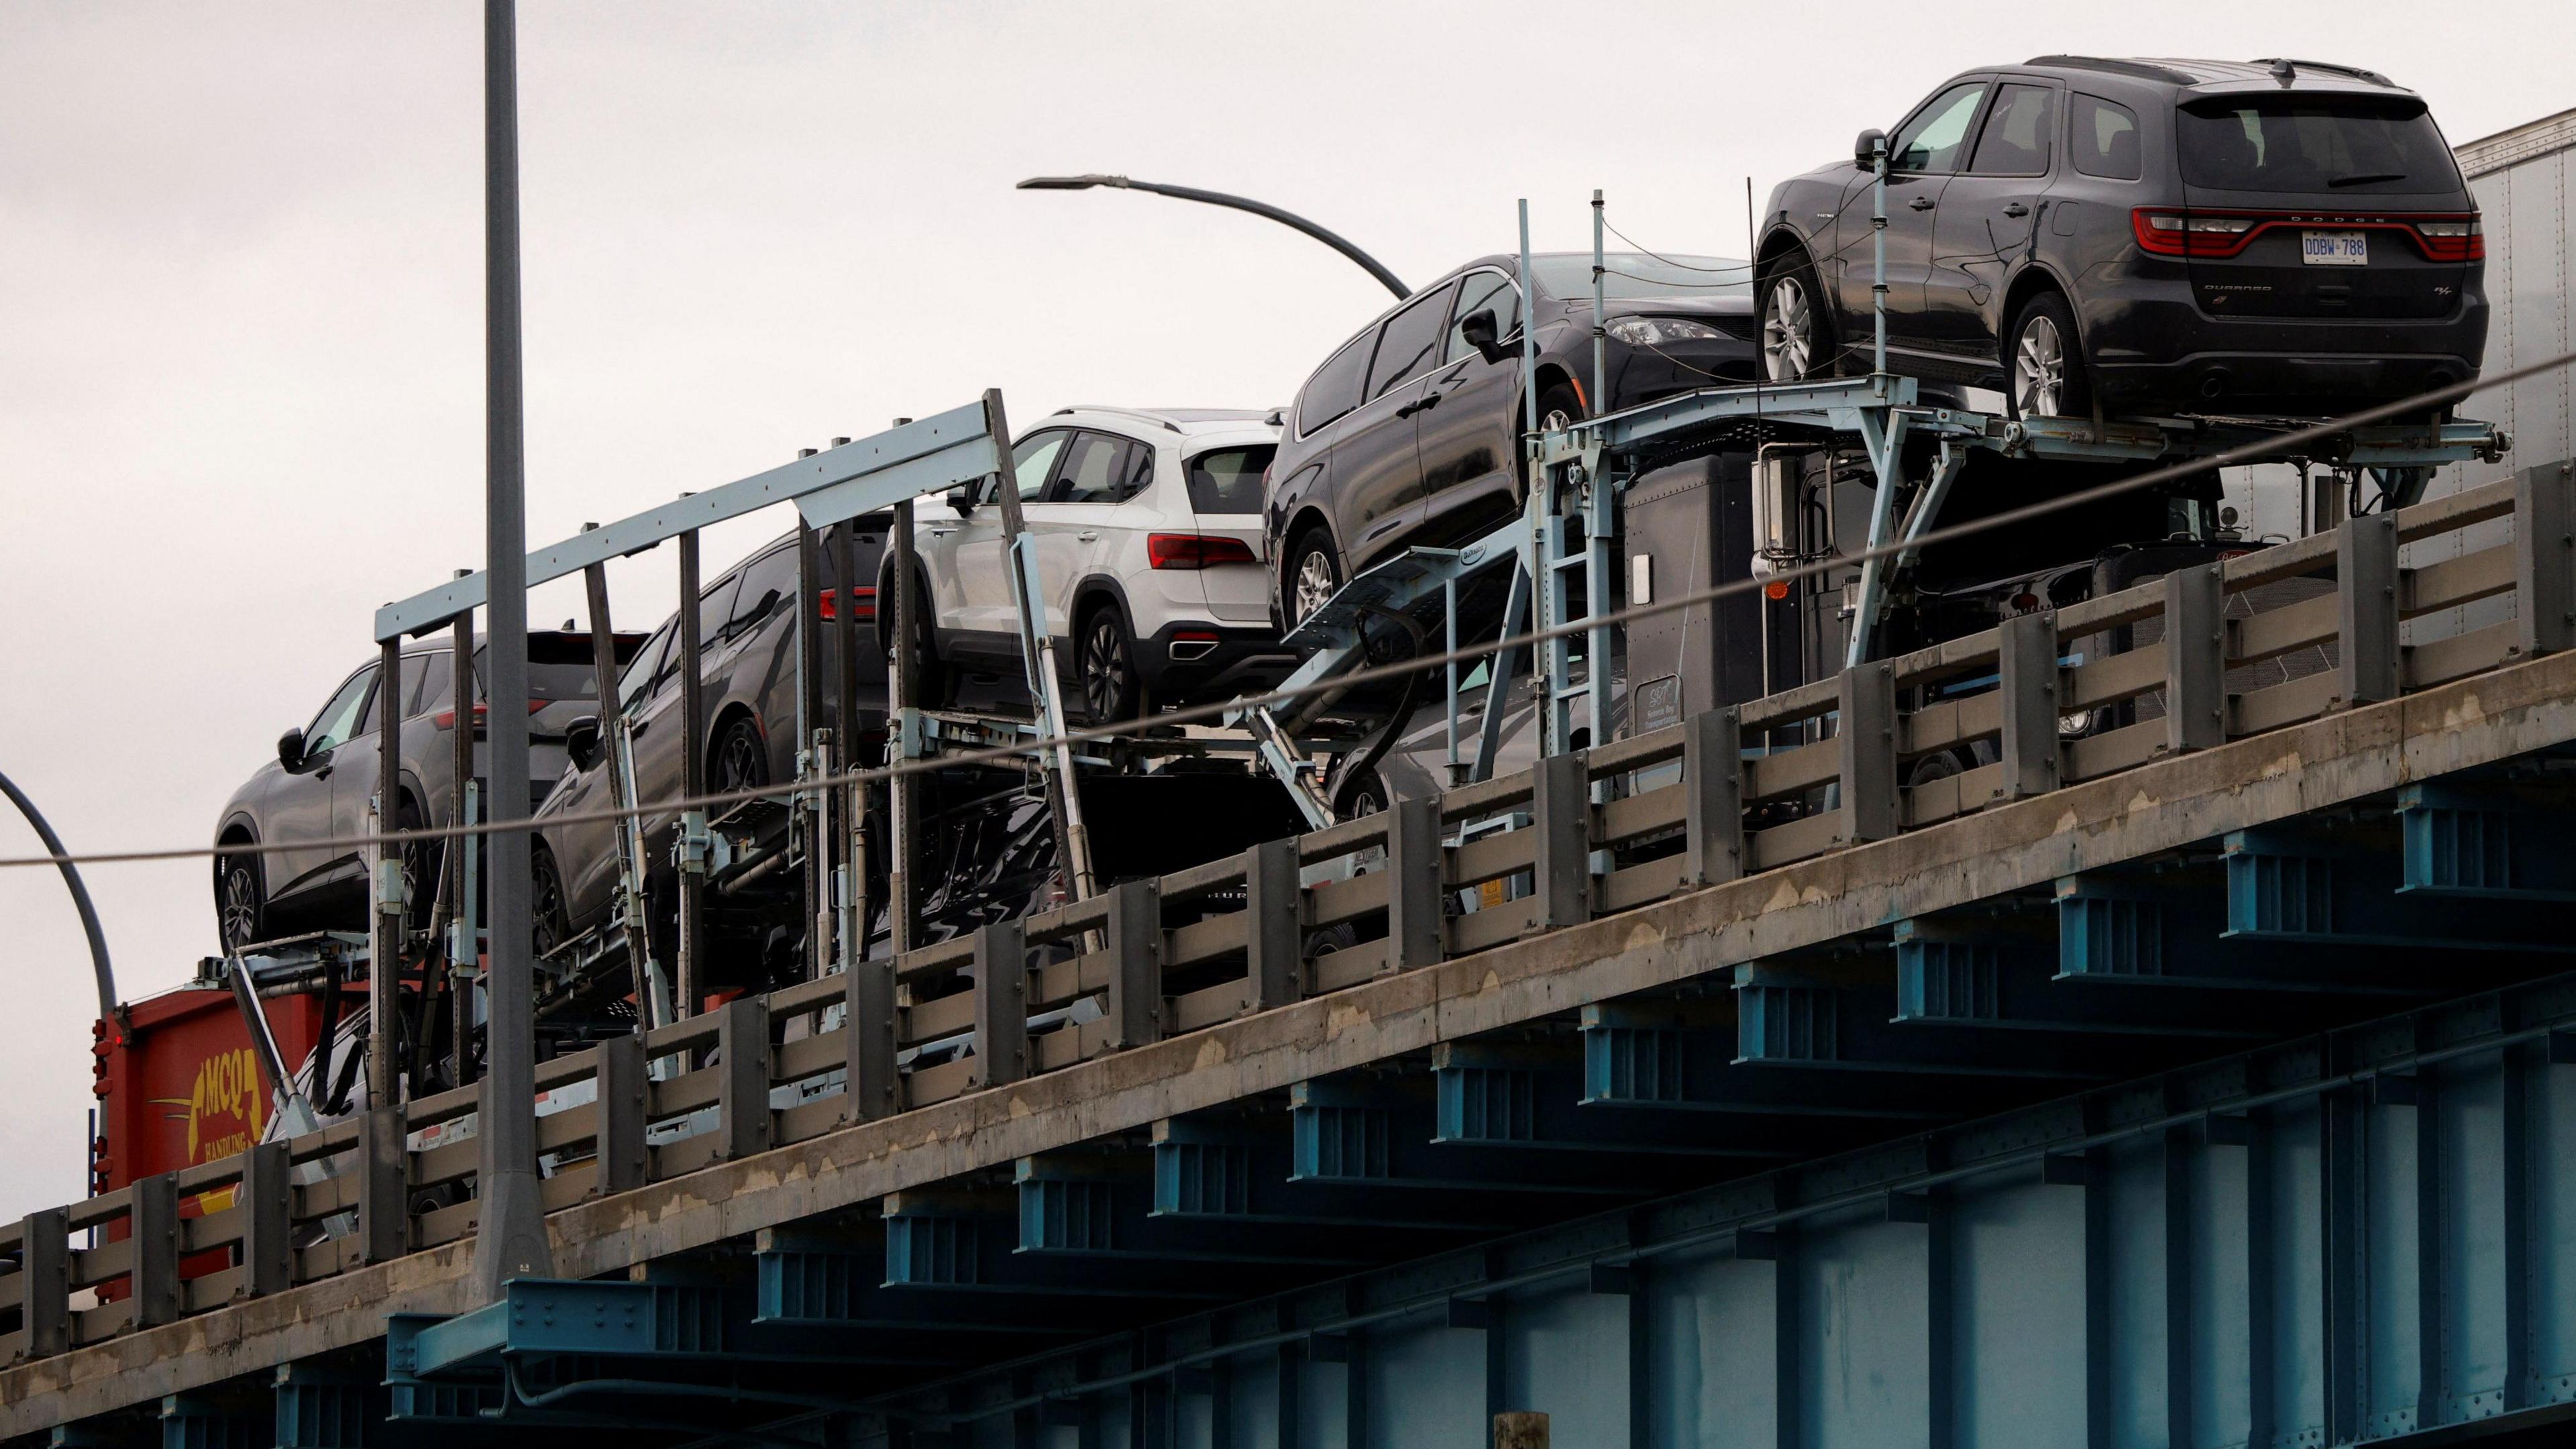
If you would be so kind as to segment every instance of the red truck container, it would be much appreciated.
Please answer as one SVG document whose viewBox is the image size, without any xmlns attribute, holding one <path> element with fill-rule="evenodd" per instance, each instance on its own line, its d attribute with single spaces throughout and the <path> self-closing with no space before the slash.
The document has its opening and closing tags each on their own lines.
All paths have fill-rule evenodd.
<svg viewBox="0 0 2576 1449">
<path fill-rule="evenodd" d="M 261 1141 L 277 1106 L 233 993 L 223 984 L 202 980 L 118 1007 L 117 1029 L 94 1025 L 94 1093 L 99 1100 L 99 1137 L 93 1148 L 93 1193 L 113 1191 L 143 1177 L 221 1159 Z M 318 992 L 267 997 L 260 1002 L 290 1070 L 300 1067 L 321 1037 L 322 1015 Z M 181 1216 L 192 1217 L 230 1207 L 234 1191 L 228 1188 L 182 1199 Z M 229 1249 L 191 1257 L 181 1270 L 188 1278 L 229 1266 Z M 104 1296 L 121 1297 L 122 1282 Z M 109 1236 L 124 1237 L 122 1223 Z"/>
</svg>

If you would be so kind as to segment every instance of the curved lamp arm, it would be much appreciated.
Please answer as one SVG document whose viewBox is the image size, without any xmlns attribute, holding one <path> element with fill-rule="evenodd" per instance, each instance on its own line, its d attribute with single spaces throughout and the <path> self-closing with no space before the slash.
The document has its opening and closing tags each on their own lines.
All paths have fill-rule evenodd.
<svg viewBox="0 0 2576 1449">
<path fill-rule="evenodd" d="M 30 799 L 4 775 L 0 775 L 0 793 L 5 793 L 34 828 L 47 853 L 57 858 L 56 862 L 72 896 L 87 937 L 94 968 L 99 999 L 100 1018 L 113 1038 L 116 1032 L 115 1017 L 116 995 L 108 953 L 99 919 L 75 865 L 67 858 L 69 853 Z"/>
<path fill-rule="evenodd" d="M 1244 211 L 1279 222 L 1324 243 L 1357 264 L 1401 300 L 1412 293 L 1388 268 L 1347 240 L 1313 222 L 1279 208 L 1247 198 L 1194 188 L 1132 180 L 1125 176 L 1090 174 L 1078 176 L 1034 177 L 1018 183 L 1016 189 L 1077 190 L 1105 187 L 1136 190 Z"/>
</svg>

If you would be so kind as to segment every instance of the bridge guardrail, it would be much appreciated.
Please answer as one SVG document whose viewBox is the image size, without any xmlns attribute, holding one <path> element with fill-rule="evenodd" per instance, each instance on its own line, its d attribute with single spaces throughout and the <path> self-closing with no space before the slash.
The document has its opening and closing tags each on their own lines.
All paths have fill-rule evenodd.
<svg viewBox="0 0 2576 1449">
<path fill-rule="evenodd" d="M 2435 685 L 2576 643 L 2576 493 L 2563 463 L 2056 609 L 1644 734 L 1111 892 L 540 1063 L 540 1092 L 589 1085 L 591 1098 L 538 1118 L 539 1150 L 558 1164 L 542 1190 L 549 1211 L 1284 1004 L 2005 803 Z M 438 1094 L 0 1226 L 2 1363 L 24 1362 L 465 1237 L 473 1231 L 475 1140 L 413 1141 L 475 1113 L 475 1089 Z M 2402 645 L 2403 620 L 2510 592 L 2516 617 L 2444 639 Z M 2411 569 L 2400 546 L 2510 516 L 2511 542 Z M 2060 716 L 2145 699 L 2134 722 L 2061 740 Z M 1982 743 L 1991 761 L 1906 785 L 1908 762 Z M 1530 827 L 1445 841 L 1455 826 L 1525 812 Z M 2311 649 L 2331 662 L 2309 673 L 2247 671 Z M 1304 869 L 1365 858 L 1370 867 L 1305 885 Z M 2069 645 L 2121 637 L 2133 647 L 2069 660 Z M 1795 729 L 1810 738 L 1753 752 L 1744 746 Z M 2306 598 L 2270 586 L 2311 580 Z"/>
</svg>

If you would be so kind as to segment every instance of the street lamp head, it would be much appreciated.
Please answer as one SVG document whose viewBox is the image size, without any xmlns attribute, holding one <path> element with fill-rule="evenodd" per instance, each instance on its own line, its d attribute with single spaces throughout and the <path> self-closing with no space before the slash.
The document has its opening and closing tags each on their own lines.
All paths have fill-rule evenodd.
<svg viewBox="0 0 2576 1449">
<path fill-rule="evenodd" d="M 1017 183 L 1017 189 L 1062 190 L 1079 190 L 1102 186 L 1124 188 L 1129 186 L 1128 178 L 1122 175 L 1088 174 L 1076 176 L 1049 176 L 1033 177 Z"/>
</svg>

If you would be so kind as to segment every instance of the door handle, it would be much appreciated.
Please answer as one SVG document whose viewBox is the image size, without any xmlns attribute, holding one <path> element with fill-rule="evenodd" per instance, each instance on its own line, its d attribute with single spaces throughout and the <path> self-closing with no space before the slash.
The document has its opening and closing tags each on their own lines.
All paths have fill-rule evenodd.
<svg viewBox="0 0 2576 1449">
<path fill-rule="evenodd" d="M 1917 196 L 1908 203 L 1910 209 L 1917 211 L 1928 211 L 1934 208 L 1935 202 L 1928 196 Z"/>
<path fill-rule="evenodd" d="M 1400 406 L 1394 414 L 1399 418 L 1408 417 L 1431 408 L 1441 399 L 1441 394 L 1433 392 L 1414 402 Z"/>
<path fill-rule="evenodd" d="M 327 780 L 330 776 L 334 767 L 326 764 L 314 770 L 313 774 L 316 781 Z"/>
<path fill-rule="evenodd" d="M 1079 542 L 1096 542 L 1100 536 L 1097 531 L 1085 531 L 1076 535 Z"/>
<path fill-rule="evenodd" d="M 957 527 L 953 525 L 946 526 L 933 526 L 927 529 L 927 532 L 936 537 L 945 537 L 957 531 Z"/>
<path fill-rule="evenodd" d="M 2003 209 L 2003 214 L 2008 217 L 2018 218 L 2029 215 L 2030 208 L 2021 202 L 2010 202 Z"/>
</svg>

